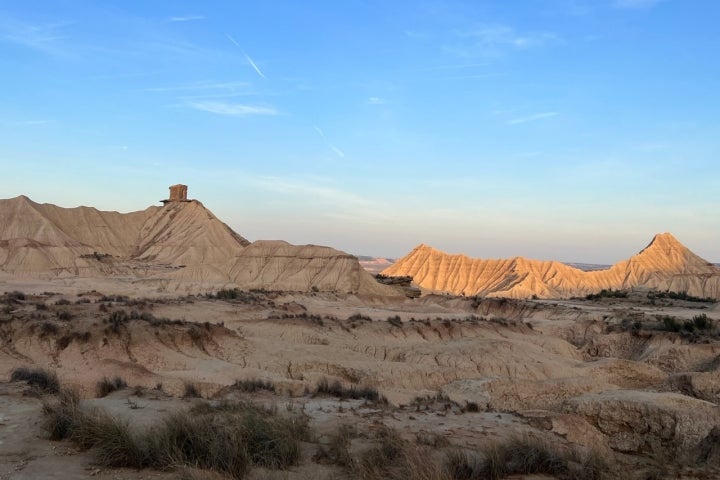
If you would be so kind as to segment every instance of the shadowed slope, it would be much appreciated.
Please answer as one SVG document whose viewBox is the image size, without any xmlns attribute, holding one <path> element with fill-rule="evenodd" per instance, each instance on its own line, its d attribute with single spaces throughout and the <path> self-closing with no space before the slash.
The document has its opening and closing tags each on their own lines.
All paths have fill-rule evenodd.
<svg viewBox="0 0 720 480">
<path fill-rule="evenodd" d="M 450 255 L 425 245 L 418 246 L 406 256 L 384 271 L 385 275 L 400 276 L 412 276 L 417 284 L 429 290 L 450 292 L 456 294 L 525 298 L 535 295 L 541 298 L 560 298 L 583 295 L 605 289 L 623 289 L 637 287 L 656 288 L 662 290 L 682 291 L 694 296 L 720 298 L 720 269 L 693 253 L 668 233 L 656 235 L 651 243 L 638 254 L 605 270 L 586 272 L 555 261 L 544 261 L 530 260 L 520 257 L 496 260 L 473 259 L 462 255 Z"/>
</svg>

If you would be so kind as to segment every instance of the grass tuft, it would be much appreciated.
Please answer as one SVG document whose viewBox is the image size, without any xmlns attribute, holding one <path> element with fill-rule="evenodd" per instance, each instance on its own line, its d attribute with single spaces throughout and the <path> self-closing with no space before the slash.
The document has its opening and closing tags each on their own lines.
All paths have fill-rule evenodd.
<svg viewBox="0 0 720 480">
<path fill-rule="evenodd" d="M 151 468 L 163 469 L 184 466 L 219 472 L 236 479 L 243 479 L 251 465 L 275 469 L 284 469 L 299 463 L 301 454 L 299 442 L 310 438 L 307 418 L 282 418 L 273 411 L 243 403 L 201 404 L 185 412 L 179 412 L 164 418 L 160 423 L 143 430 L 131 429 L 128 424 L 100 410 L 88 410 L 81 408 L 78 393 L 64 389 L 55 402 L 44 404 L 45 427 L 53 440 L 69 439 L 82 449 L 93 448 L 98 465 L 109 467 Z"/>
<path fill-rule="evenodd" d="M 590 480 L 603 480 L 610 477 L 609 466 L 603 457 L 594 452 L 582 454 L 576 451 L 563 451 L 551 447 L 541 441 L 528 438 L 515 438 L 502 443 L 492 445 L 478 452 L 470 452 L 456 450 L 446 454 L 445 469 L 452 480 L 497 480 L 513 475 L 547 474 L 563 480 L 585 479 Z"/>
<path fill-rule="evenodd" d="M 115 391 L 121 390 L 127 387 L 129 385 L 121 377 L 117 376 L 111 379 L 105 377 L 96 384 L 96 394 L 97 398 L 102 398 Z"/>
</svg>

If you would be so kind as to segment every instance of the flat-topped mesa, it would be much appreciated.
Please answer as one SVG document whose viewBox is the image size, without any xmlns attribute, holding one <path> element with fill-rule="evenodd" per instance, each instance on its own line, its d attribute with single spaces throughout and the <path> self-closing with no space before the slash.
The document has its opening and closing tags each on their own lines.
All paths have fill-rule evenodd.
<svg viewBox="0 0 720 480">
<path fill-rule="evenodd" d="M 187 185 L 180 184 L 176 184 L 169 187 L 170 194 L 168 199 L 162 200 L 160 201 L 165 205 L 172 202 L 187 202 L 192 201 L 187 199 L 187 193 L 188 189 Z"/>
</svg>

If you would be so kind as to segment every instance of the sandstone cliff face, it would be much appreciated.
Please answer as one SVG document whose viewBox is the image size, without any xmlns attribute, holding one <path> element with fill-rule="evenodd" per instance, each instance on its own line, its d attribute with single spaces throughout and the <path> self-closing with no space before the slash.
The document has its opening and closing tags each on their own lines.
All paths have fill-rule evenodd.
<svg viewBox="0 0 720 480">
<path fill-rule="evenodd" d="M 540 298 L 563 298 L 584 295 L 606 289 L 625 289 L 637 287 L 655 288 L 660 290 L 683 291 L 691 295 L 703 297 L 720 298 L 720 269 L 696 255 L 680 243 L 669 233 L 657 234 L 651 243 L 638 254 L 605 270 L 583 271 L 555 261 L 542 261 L 530 260 L 520 257 L 496 260 L 473 259 L 462 255 L 450 255 L 425 245 L 418 246 L 406 256 L 382 272 L 387 275 L 398 276 L 412 276 L 415 282 L 427 290 L 448 292 L 457 294 L 520 298 L 528 298 L 534 295 Z"/>
<path fill-rule="evenodd" d="M 384 295 L 397 293 L 394 289 L 377 284 L 361 267 L 356 257 L 327 247 L 291 245 L 285 242 L 258 241 L 252 244 L 223 223 L 198 201 L 170 202 L 163 207 L 150 207 L 142 211 L 129 213 L 107 212 L 88 207 L 68 208 L 36 203 L 26 197 L 0 200 L 0 270 L 19 276 L 50 278 L 80 276 L 114 276 L 156 283 L 166 289 L 200 291 L 227 286 L 303 291 L 316 290 L 369 293 Z"/>
</svg>

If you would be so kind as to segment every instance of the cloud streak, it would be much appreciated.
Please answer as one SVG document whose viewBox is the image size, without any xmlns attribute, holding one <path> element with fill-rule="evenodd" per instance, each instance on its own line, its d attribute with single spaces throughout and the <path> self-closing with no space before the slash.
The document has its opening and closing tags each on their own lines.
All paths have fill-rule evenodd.
<svg viewBox="0 0 720 480">
<path fill-rule="evenodd" d="M 507 121 L 507 125 L 517 125 L 536 121 L 540 120 L 555 117 L 561 114 L 558 112 L 544 112 L 522 117 L 520 117 Z"/>
<path fill-rule="evenodd" d="M 227 116 L 239 116 L 262 115 L 272 116 L 280 114 L 274 107 L 240 104 L 235 104 L 219 102 L 191 102 L 187 105 L 197 110 Z"/>
<path fill-rule="evenodd" d="M 245 52 L 237 41 L 230 35 L 226 34 L 227 38 L 242 52 L 247 61 L 250 65 L 261 78 L 265 79 L 266 77 L 262 71 L 259 68 L 252 58 Z"/>
<path fill-rule="evenodd" d="M 35 126 L 45 125 L 53 122 L 50 120 L 27 120 L 23 121 L 13 121 L 3 122 L 2 124 L 6 126 L 12 127 Z"/>
<path fill-rule="evenodd" d="M 153 87 L 144 89 L 144 91 L 153 92 L 180 92 L 187 91 L 210 90 L 234 90 L 242 88 L 246 88 L 251 85 L 247 82 L 236 81 L 232 82 L 200 82 L 173 86 L 159 87 Z"/>
<path fill-rule="evenodd" d="M 343 158 L 345 157 L 345 153 L 339 148 L 332 144 L 327 138 L 325 134 L 321 128 L 315 125 L 314 124 L 313 128 L 318 134 L 326 143 L 327 145 L 338 157 Z"/>
<path fill-rule="evenodd" d="M 503 24 L 482 24 L 471 29 L 454 32 L 454 36 L 462 43 L 448 48 L 449 51 L 464 57 L 497 57 L 508 51 L 523 51 L 542 47 L 548 44 L 560 41 L 558 35 L 552 32 L 542 31 L 530 31 L 524 32 Z"/>
<path fill-rule="evenodd" d="M 661 3 L 662 0 L 616 0 L 614 5 L 618 8 L 633 9 L 649 8 Z"/>
<path fill-rule="evenodd" d="M 186 15 L 184 16 L 174 16 L 167 19 L 167 21 L 172 22 L 186 22 L 204 20 L 208 17 L 206 17 L 202 15 Z"/>
<path fill-rule="evenodd" d="M 0 17 L 0 40 L 4 40 L 21 46 L 39 51 L 49 55 L 59 55 L 65 53 L 62 44 L 68 37 L 61 32 L 64 28 L 73 23 L 65 21 L 48 24 L 31 24 L 12 19 Z"/>
</svg>

